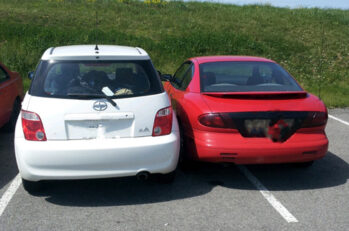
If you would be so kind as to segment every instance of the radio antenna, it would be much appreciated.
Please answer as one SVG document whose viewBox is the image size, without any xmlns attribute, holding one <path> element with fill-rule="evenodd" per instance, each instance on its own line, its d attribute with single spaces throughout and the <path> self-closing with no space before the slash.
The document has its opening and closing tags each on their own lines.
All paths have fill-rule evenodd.
<svg viewBox="0 0 349 231">
<path fill-rule="evenodd" d="M 98 25 L 98 14 L 97 7 L 96 5 L 95 12 L 95 18 L 96 16 L 95 21 L 96 19 L 95 24 L 95 44 L 96 42 L 95 50 L 97 54 L 99 52 L 98 41 L 97 35 Z"/>
</svg>

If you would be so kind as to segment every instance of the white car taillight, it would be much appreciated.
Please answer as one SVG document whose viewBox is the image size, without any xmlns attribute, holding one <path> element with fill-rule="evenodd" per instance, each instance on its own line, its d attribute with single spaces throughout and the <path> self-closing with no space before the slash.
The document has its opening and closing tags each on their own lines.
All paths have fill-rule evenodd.
<svg viewBox="0 0 349 231">
<path fill-rule="evenodd" d="M 40 118 L 36 113 L 23 110 L 21 112 L 22 126 L 24 135 L 26 140 L 37 141 L 47 141 L 44 128 Z"/>
<path fill-rule="evenodd" d="M 170 106 L 171 107 L 164 108 L 158 111 L 155 118 L 153 130 L 153 136 L 158 136 L 170 134 L 172 129 L 172 121 L 173 117 L 172 112 L 172 107 Z"/>
</svg>

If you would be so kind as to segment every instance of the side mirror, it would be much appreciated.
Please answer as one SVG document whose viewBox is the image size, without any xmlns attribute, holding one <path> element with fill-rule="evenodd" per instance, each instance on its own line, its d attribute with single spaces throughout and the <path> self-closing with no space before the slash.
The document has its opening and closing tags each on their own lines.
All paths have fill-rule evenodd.
<svg viewBox="0 0 349 231">
<path fill-rule="evenodd" d="M 33 79 L 34 75 L 34 71 L 30 71 L 29 73 L 28 71 L 28 77 L 31 81 Z"/>
<path fill-rule="evenodd" d="M 171 82 L 173 80 L 173 76 L 170 74 L 162 74 L 160 77 L 161 81 L 167 81 Z"/>
</svg>

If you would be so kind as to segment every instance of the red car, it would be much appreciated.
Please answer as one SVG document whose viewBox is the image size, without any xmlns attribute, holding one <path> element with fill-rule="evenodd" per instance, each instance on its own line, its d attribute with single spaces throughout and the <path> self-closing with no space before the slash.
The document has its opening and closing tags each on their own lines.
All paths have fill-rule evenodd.
<svg viewBox="0 0 349 231">
<path fill-rule="evenodd" d="M 8 69 L 2 64 L 0 62 L 0 99 L 1 97 L 0 104 L 0 127 L 4 127 L 8 131 L 13 131 L 15 127 L 16 121 L 21 108 L 21 101 L 23 98 L 23 88 L 22 81 L 20 75 L 16 72 L 12 72 Z"/>
<path fill-rule="evenodd" d="M 232 162 L 238 164 L 255 164 L 299 162 L 304 166 L 308 166 L 315 160 L 323 157 L 328 149 L 328 140 L 325 133 L 325 128 L 328 116 L 326 106 L 319 98 L 306 92 L 287 71 L 275 62 L 264 58 L 239 56 L 213 56 L 191 58 L 182 64 L 173 76 L 169 75 L 162 75 L 162 81 L 168 81 L 164 85 L 171 99 L 179 121 L 182 133 L 182 140 L 185 158 L 211 162 Z"/>
</svg>

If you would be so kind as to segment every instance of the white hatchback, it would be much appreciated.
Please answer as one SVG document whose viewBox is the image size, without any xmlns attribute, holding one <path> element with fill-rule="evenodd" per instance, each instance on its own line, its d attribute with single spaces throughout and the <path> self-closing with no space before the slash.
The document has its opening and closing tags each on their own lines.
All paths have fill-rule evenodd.
<svg viewBox="0 0 349 231">
<path fill-rule="evenodd" d="M 108 46 L 81 45 L 50 48 L 44 53 L 35 73 L 29 74 L 32 79 L 31 86 L 23 101 L 21 115 L 18 119 L 15 134 L 15 150 L 18 167 L 23 180 L 24 188 L 30 192 L 36 190 L 41 180 L 68 179 L 82 179 L 133 176 L 137 175 L 141 178 L 145 178 L 150 174 L 160 174 L 165 181 L 173 180 L 175 170 L 178 162 L 180 143 L 178 124 L 168 96 L 164 90 L 158 75 L 147 53 L 141 48 L 118 46 Z"/>
</svg>

